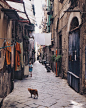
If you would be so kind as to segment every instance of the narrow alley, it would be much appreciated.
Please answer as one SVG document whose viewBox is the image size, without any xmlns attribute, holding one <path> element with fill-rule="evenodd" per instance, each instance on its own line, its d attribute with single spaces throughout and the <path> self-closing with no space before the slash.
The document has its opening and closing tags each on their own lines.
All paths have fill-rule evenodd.
<svg viewBox="0 0 86 108">
<path fill-rule="evenodd" d="M 29 77 L 22 80 L 16 80 L 15 82 L 15 86 L 13 92 L 11 93 L 4 99 L 2 108 L 86 108 L 86 98 L 82 95 L 76 92 L 68 86 L 67 81 L 68 80 L 62 79 L 59 77 L 55 77 L 55 74 L 52 72 L 47 72 L 44 66 L 37 61 L 33 64 L 33 73 L 32 77 Z M 30 88 L 37 89 L 38 91 L 39 96 L 38 99 L 30 98 L 30 93 L 28 92 L 28 88 Z"/>
</svg>

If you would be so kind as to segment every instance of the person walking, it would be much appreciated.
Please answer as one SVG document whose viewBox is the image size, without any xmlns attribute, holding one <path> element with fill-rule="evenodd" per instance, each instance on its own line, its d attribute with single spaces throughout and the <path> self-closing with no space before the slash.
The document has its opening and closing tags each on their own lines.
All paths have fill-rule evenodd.
<svg viewBox="0 0 86 108">
<path fill-rule="evenodd" d="M 29 62 L 29 74 L 32 78 L 32 74 L 33 66 L 31 62 Z"/>
</svg>

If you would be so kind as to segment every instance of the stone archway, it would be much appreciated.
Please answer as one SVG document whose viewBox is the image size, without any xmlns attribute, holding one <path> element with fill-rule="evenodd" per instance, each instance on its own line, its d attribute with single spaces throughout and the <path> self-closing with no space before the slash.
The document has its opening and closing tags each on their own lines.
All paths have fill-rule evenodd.
<svg viewBox="0 0 86 108">
<path fill-rule="evenodd" d="M 76 17 L 78 20 L 80 26 L 81 24 L 82 20 L 81 22 L 81 17 L 80 12 L 72 12 L 69 17 L 67 30 L 67 33 L 69 33 L 70 29 L 71 23 L 74 17 Z"/>
<path fill-rule="evenodd" d="M 79 22 L 77 17 L 74 17 L 71 22 L 70 27 L 70 31 L 76 28 L 77 27 L 79 27 Z"/>
</svg>

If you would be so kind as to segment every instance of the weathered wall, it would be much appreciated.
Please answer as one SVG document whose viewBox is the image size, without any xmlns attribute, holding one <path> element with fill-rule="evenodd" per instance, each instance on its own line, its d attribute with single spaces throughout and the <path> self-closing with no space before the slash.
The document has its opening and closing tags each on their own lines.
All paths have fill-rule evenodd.
<svg viewBox="0 0 86 108">
<path fill-rule="evenodd" d="M 80 47 L 80 91 L 81 93 L 85 92 L 86 94 L 86 80 L 85 76 L 86 78 L 86 72 L 85 74 L 86 69 L 85 71 L 86 66 L 85 68 L 86 64 L 86 60 L 85 56 L 86 50 L 85 52 L 86 48 L 85 50 L 86 44 L 86 23 L 85 23 L 81 26 L 80 31 L 80 44 L 81 42 Z"/>
<path fill-rule="evenodd" d="M 12 85 L 13 87 L 11 77 L 11 73 L 9 73 L 6 69 L 5 72 L 3 68 L 1 71 L 0 69 L 0 97 L 3 98 L 9 94 L 12 90 Z"/>
<path fill-rule="evenodd" d="M 57 36 L 58 38 L 57 34 L 58 36 L 57 31 L 57 23 L 59 15 L 58 6 L 58 1 L 56 0 L 54 0 L 52 4 L 53 4 L 53 10 L 52 8 L 53 12 L 53 16 L 52 14 L 53 18 L 53 20 L 51 24 L 51 25 L 52 39 L 51 44 L 53 40 L 53 45 L 51 45 L 51 49 L 50 58 L 52 58 L 52 56 L 56 54 L 57 42 Z M 50 64 L 51 62 L 51 65 L 53 72 L 56 72 L 56 63 L 51 60 Z"/>
<path fill-rule="evenodd" d="M 2 98 L 9 94 L 12 90 L 13 88 L 12 73 L 10 73 L 14 71 L 11 69 L 11 71 L 8 70 L 8 67 L 5 63 L 5 59 L 4 50 L 2 49 L 0 49 L 1 56 L 0 57 L 0 97 L 2 97 Z M 11 28 L 12 24 L 12 23 L 8 18 L 1 10 L 2 7 L 0 7 L 0 38 L 3 38 L 3 39 L 0 39 L 0 47 L 3 47 L 4 37 L 5 38 L 10 38 L 11 40 L 12 35 L 12 31 L 11 33 L 12 29 L 12 26 Z M 2 2 L 0 0 L 0 3 L 3 7 L 8 8 L 8 6 Z M 10 44 L 11 42 L 12 41 L 8 39 L 5 40 L 8 41 Z"/>
<path fill-rule="evenodd" d="M 63 11 L 67 10 L 68 6 L 69 8 L 71 4 L 66 2 L 66 0 L 64 0 L 63 3 L 59 3 L 59 13 L 60 11 L 59 16 L 60 16 L 59 23 L 59 27 L 58 31 L 60 32 L 61 30 L 62 34 L 62 56 L 63 54 L 62 59 L 62 64 L 64 69 L 65 66 L 65 70 L 64 77 L 68 78 L 67 77 L 68 65 L 68 39 L 69 35 L 70 27 L 71 22 L 74 17 L 77 17 L 79 23 L 80 33 L 80 92 L 83 93 L 81 92 L 86 92 L 86 87 L 85 72 L 85 62 L 86 62 L 85 58 L 85 54 L 86 38 L 86 26 L 85 21 L 86 21 L 85 17 L 86 18 L 85 14 L 82 13 L 81 15 L 80 12 L 65 12 Z M 78 3 L 77 7 L 75 7 L 71 10 L 73 11 L 74 10 L 80 10 L 82 12 L 86 10 L 85 7 L 85 1 L 79 0 Z"/>
</svg>

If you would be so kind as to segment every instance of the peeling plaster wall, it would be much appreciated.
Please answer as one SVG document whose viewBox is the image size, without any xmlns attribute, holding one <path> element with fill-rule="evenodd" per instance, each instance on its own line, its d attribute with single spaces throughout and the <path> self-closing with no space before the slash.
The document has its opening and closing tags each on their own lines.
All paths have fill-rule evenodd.
<svg viewBox="0 0 86 108">
<path fill-rule="evenodd" d="M 8 71 L 8 69 L 4 63 L 3 68 L 0 69 L 0 97 L 3 98 L 9 94 L 12 90 L 13 89 L 13 85 L 12 76 L 11 77 L 12 73 Z M 8 18 L 1 10 L 2 7 L 0 7 L 0 38 L 11 38 L 12 36 L 12 20 L 11 22 Z M 7 5 L 0 1 L 0 3 L 3 7 L 8 8 L 9 8 Z M 4 39 L 0 39 L 0 47 L 4 46 L 3 45 Z M 5 62 L 5 58 L 4 57 L 3 61 L 0 61 L 0 64 Z M 6 39 L 6 42 L 7 40 L 10 44 L 11 42 L 11 40 Z M 2 49 L 0 49 L 1 53 L 2 51 Z M 0 56 L 2 57 L 4 56 Z M 1 60 L 1 58 L 0 59 Z"/>
</svg>

